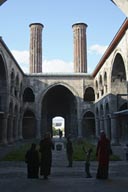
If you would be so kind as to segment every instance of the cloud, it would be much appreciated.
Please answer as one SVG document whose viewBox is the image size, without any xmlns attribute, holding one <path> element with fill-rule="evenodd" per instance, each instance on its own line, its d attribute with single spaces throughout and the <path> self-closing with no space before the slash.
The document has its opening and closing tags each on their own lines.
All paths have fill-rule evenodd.
<svg viewBox="0 0 128 192">
<path fill-rule="evenodd" d="M 44 60 L 43 63 L 43 71 L 46 72 L 53 72 L 51 73 L 56 72 L 62 72 L 67 73 L 65 72 L 69 73 L 67 72 L 73 72 L 73 63 L 71 62 L 66 62 L 62 60 L 56 59 L 54 60 Z"/>
<path fill-rule="evenodd" d="M 53 60 L 44 60 L 43 63 L 43 72 L 50 73 L 62 72 L 63 73 L 73 72 L 73 63 L 71 62 L 67 62 L 63 60 L 55 59 Z M 29 51 L 21 51 L 13 50 L 11 51 L 14 57 L 19 64 L 21 68 L 25 73 L 29 73 Z"/>
<path fill-rule="evenodd" d="M 43 73 L 72 73 L 73 71 L 73 62 L 68 62 L 63 60 L 57 59 L 50 60 L 46 59 L 44 59 L 43 62 L 43 70 L 42 68 Z M 88 49 L 88 72 L 92 71 L 93 69 L 96 65 L 100 58 L 103 54 L 107 48 L 107 46 L 103 46 L 96 44 L 91 46 Z M 22 51 L 17 50 L 13 50 L 11 51 L 13 55 L 19 64 L 21 68 L 25 73 L 29 73 L 29 51 L 26 50 Z"/>
<path fill-rule="evenodd" d="M 30 72 L 29 71 L 29 52 L 27 51 L 21 51 L 13 50 L 11 51 L 14 57 L 19 64 L 22 70 L 26 73 Z"/>
<path fill-rule="evenodd" d="M 97 44 L 93 44 L 95 45 L 90 46 L 88 50 L 89 53 L 94 54 L 103 55 L 103 54 L 107 48 L 109 46 L 102 46 Z"/>
</svg>

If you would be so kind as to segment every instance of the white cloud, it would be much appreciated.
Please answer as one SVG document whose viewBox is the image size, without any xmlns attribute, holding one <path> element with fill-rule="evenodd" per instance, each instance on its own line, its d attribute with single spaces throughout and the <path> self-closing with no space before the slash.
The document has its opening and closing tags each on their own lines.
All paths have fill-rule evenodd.
<svg viewBox="0 0 128 192">
<path fill-rule="evenodd" d="M 103 54 L 107 48 L 109 46 L 103 46 L 96 44 L 91 46 L 90 46 L 88 50 L 89 53 L 94 54 L 103 55 Z"/>
<path fill-rule="evenodd" d="M 73 72 L 73 62 L 67 62 L 63 60 L 58 59 L 48 60 L 44 59 L 43 62 L 43 67 L 42 71 L 45 73 L 68 73 Z M 88 65 L 88 72 L 92 71 L 92 67 L 91 67 L 93 64 L 93 69 L 97 62 L 95 61 L 99 61 L 101 55 L 103 55 L 103 54 L 107 48 L 107 46 L 103 46 L 96 44 L 91 46 L 90 46 L 88 50 L 88 61 L 92 63 Z M 22 51 L 12 50 L 12 53 L 19 64 L 21 68 L 25 73 L 29 73 L 29 51 L 26 50 Z"/>
<path fill-rule="evenodd" d="M 56 59 L 54 60 L 44 60 L 43 63 L 43 71 L 46 72 L 53 72 L 51 73 L 56 72 L 65 72 L 63 73 L 68 72 L 73 72 L 73 63 L 71 62 L 66 62 L 62 60 Z"/>
<path fill-rule="evenodd" d="M 11 51 L 14 57 L 19 64 L 22 69 L 25 73 L 28 73 L 29 71 L 29 52 L 27 51 L 21 51 L 13 50 Z"/>
<path fill-rule="evenodd" d="M 48 72 L 46 73 L 50 72 L 52 73 L 59 72 L 65 73 L 68 72 L 73 72 L 73 63 L 71 62 L 67 62 L 62 60 L 56 59 L 52 60 L 44 60 L 43 63 L 43 72 Z M 19 64 L 22 69 L 25 73 L 29 73 L 29 51 L 21 51 L 13 50 L 11 51 L 14 57 Z"/>
</svg>

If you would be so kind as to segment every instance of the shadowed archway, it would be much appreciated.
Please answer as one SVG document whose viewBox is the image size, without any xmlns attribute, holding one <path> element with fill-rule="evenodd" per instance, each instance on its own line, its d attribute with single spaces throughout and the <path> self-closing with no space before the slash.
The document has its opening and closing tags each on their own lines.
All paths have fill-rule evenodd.
<svg viewBox="0 0 128 192">
<path fill-rule="evenodd" d="M 56 116 L 60 116 L 64 118 L 65 120 L 65 131 L 64 129 L 65 136 L 64 134 L 65 138 L 68 134 L 72 134 L 73 136 L 77 136 L 77 114 L 76 99 L 72 92 L 66 87 L 62 85 L 56 85 L 49 89 L 45 95 L 42 101 L 42 116 L 41 131 L 41 135 L 43 135 L 46 131 L 50 131 L 52 135 L 52 118 Z"/>
</svg>

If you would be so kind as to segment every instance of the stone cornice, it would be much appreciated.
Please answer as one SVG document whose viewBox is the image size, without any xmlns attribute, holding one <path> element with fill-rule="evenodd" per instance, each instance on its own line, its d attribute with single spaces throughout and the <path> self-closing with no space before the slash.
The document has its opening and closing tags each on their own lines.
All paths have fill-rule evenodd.
<svg viewBox="0 0 128 192">
<path fill-rule="evenodd" d="M 124 22 L 115 36 L 107 49 L 99 62 L 92 74 L 93 77 L 95 77 L 98 72 L 105 62 L 106 60 L 110 55 L 120 41 L 123 36 L 125 32 L 128 28 L 128 19 L 126 18 Z"/>
</svg>

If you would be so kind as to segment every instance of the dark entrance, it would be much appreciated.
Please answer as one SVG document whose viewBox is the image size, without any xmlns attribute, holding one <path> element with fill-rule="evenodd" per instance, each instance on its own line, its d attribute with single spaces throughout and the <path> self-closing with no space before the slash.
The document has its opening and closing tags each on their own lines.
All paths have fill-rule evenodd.
<svg viewBox="0 0 128 192">
<path fill-rule="evenodd" d="M 31 139 L 36 137 L 36 123 L 35 116 L 32 111 L 28 110 L 24 113 L 23 122 L 23 133 L 22 134 L 24 139 Z"/>
<path fill-rule="evenodd" d="M 90 139 L 94 138 L 95 134 L 95 118 L 93 113 L 89 111 L 83 116 L 82 125 L 82 133 L 83 137 L 85 137 L 89 139 Z"/>
<path fill-rule="evenodd" d="M 42 104 L 42 117 L 41 130 L 41 134 L 42 136 L 45 132 L 50 131 L 52 135 L 52 118 L 54 118 L 56 116 L 60 116 L 64 118 L 65 120 L 65 131 L 64 129 L 65 136 L 64 134 L 65 138 L 68 134 L 72 134 L 73 136 L 77 136 L 77 114 L 76 103 L 76 99 L 75 97 L 69 89 L 62 85 L 57 85 L 48 90 L 43 99 Z"/>
</svg>

